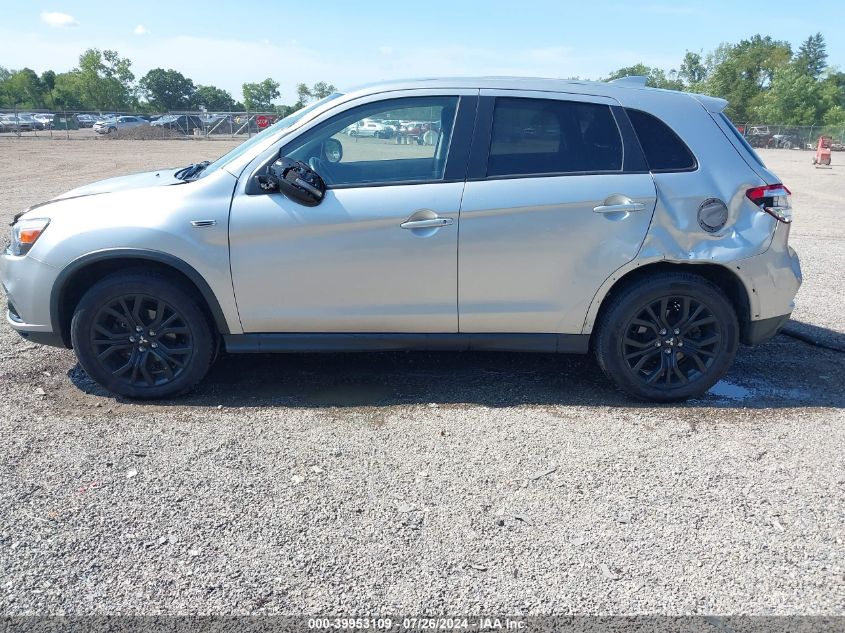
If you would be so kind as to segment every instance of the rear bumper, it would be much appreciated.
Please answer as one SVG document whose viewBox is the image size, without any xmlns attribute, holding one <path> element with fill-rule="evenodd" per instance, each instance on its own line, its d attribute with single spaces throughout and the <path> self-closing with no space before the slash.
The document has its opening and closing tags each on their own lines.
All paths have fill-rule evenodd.
<svg viewBox="0 0 845 633">
<path fill-rule="evenodd" d="M 763 253 L 754 257 L 736 261 L 731 267 L 744 285 L 748 298 L 749 320 L 743 329 L 743 343 L 754 344 L 762 342 L 775 335 L 788 319 L 795 306 L 794 300 L 802 282 L 802 274 L 798 255 L 788 244 L 789 225 L 779 224 L 769 249 Z"/>
</svg>

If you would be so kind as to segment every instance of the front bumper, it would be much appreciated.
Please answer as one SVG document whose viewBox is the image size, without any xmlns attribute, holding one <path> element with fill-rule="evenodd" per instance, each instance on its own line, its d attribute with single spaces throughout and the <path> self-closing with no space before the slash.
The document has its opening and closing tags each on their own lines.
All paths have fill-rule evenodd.
<svg viewBox="0 0 845 633">
<path fill-rule="evenodd" d="M 757 345 L 767 341 L 776 335 L 786 324 L 790 318 L 791 314 L 786 314 L 779 316 L 750 322 L 743 333 L 742 342 L 747 345 Z"/>
<path fill-rule="evenodd" d="M 59 271 L 53 267 L 27 256 L 17 257 L 5 252 L 0 256 L 0 282 L 7 301 L 6 322 L 15 330 L 23 336 L 36 343 L 63 346 L 60 333 L 53 331 L 50 314 L 50 294 Z"/>
</svg>

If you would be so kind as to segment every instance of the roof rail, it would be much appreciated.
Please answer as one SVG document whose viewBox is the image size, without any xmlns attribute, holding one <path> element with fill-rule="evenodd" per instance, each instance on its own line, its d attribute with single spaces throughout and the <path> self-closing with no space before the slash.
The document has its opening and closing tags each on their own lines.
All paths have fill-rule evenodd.
<svg viewBox="0 0 845 633">
<path fill-rule="evenodd" d="M 645 87 L 649 77 L 643 76 L 626 76 L 624 77 L 618 78 L 610 81 L 609 83 L 620 84 L 628 85 L 633 86 Z"/>
</svg>

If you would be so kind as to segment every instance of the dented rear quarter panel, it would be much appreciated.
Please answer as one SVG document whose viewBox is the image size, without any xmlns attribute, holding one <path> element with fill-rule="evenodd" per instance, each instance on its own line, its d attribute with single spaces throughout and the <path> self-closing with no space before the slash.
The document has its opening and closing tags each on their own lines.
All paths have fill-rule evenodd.
<svg viewBox="0 0 845 633">
<path fill-rule="evenodd" d="M 695 156 L 698 164 L 695 171 L 652 173 L 657 190 L 657 202 L 649 229 L 637 256 L 608 277 L 598 290 L 589 308 L 582 333 L 592 332 L 601 303 L 616 282 L 629 273 L 643 266 L 658 262 L 686 264 L 716 264 L 724 267 L 741 280 L 749 296 L 752 320 L 785 314 L 789 309 L 774 315 L 760 307 L 753 281 L 738 262 L 760 256 L 770 249 L 778 223 L 773 217 L 760 211 L 745 195 L 746 189 L 768 184 L 748 163 L 732 145 L 723 131 L 701 103 L 690 95 L 650 90 L 629 90 L 620 99 L 624 107 L 648 111 L 668 124 L 688 146 Z M 716 198 L 724 202 L 728 209 L 728 220 L 723 228 L 711 234 L 698 224 L 698 209 L 707 198 Z M 783 306 L 783 299 L 777 299 L 771 305 Z"/>
</svg>

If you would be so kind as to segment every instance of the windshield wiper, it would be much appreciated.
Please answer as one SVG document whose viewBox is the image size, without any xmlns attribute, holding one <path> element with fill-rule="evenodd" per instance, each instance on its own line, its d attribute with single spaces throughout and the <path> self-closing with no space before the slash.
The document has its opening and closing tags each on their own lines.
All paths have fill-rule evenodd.
<svg viewBox="0 0 845 633">
<path fill-rule="evenodd" d="M 211 163 L 208 161 L 203 161 L 198 163 L 192 164 L 175 172 L 174 177 L 181 180 L 187 180 L 196 176 Z"/>
</svg>

